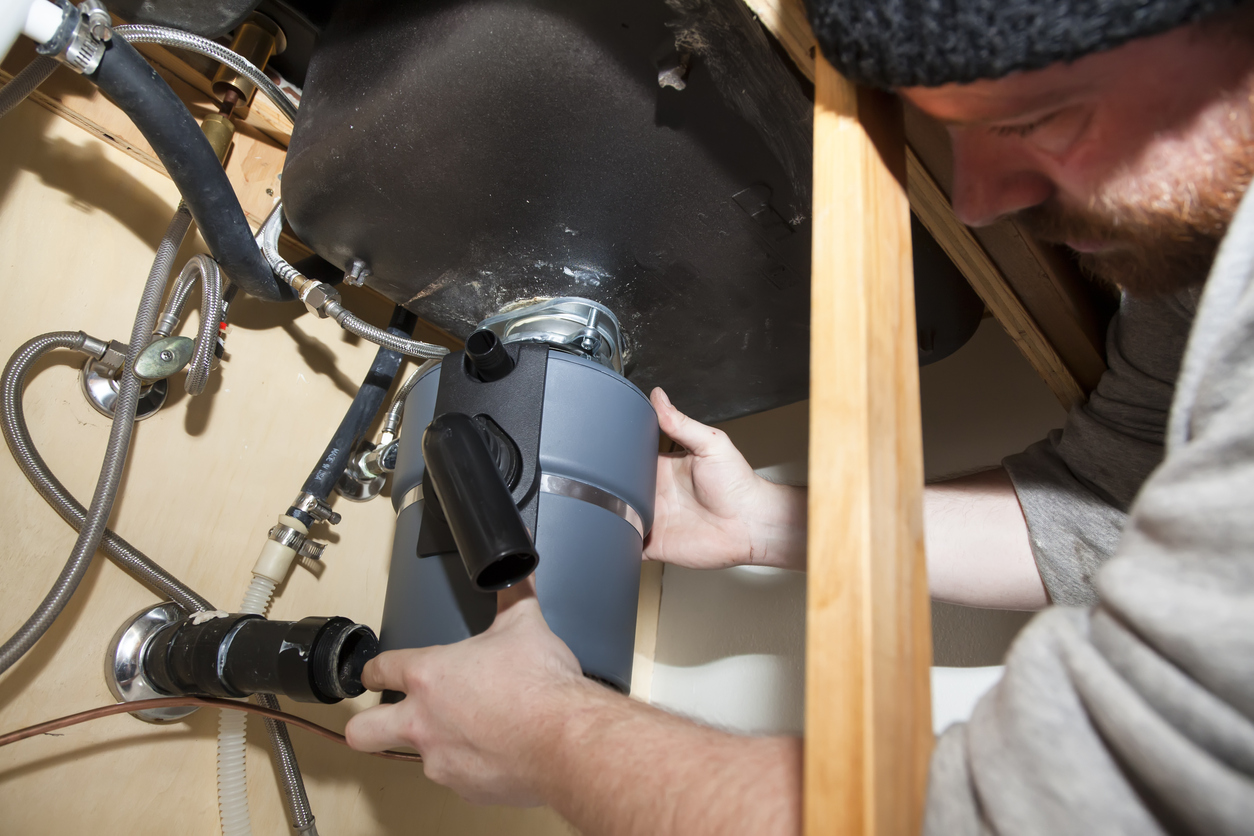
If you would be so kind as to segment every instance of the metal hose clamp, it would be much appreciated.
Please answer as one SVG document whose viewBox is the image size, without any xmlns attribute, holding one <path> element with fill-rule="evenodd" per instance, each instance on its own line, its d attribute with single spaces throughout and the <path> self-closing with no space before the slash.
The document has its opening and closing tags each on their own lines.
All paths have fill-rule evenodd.
<svg viewBox="0 0 1254 836">
<path fill-rule="evenodd" d="M 76 8 L 66 0 L 61 0 L 63 17 L 61 25 L 52 39 L 36 47 L 39 53 L 53 58 L 79 74 L 90 74 L 98 68 L 105 51 L 105 43 L 111 39 L 110 16 L 100 0 L 85 0 Z"/>
</svg>

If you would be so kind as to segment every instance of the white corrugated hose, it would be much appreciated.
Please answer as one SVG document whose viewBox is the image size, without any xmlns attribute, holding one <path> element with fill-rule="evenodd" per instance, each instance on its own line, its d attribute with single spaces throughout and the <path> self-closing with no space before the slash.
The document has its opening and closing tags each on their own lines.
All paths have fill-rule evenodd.
<svg viewBox="0 0 1254 836">
<path fill-rule="evenodd" d="M 223 836 L 251 836 L 251 824 L 247 793 L 246 751 L 246 732 L 247 716 L 245 712 L 223 709 L 220 713 L 217 746 L 217 772 L 219 811 Z M 240 608 L 240 612 L 265 615 L 277 584 L 272 578 L 254 574 Z"/>
</svg>

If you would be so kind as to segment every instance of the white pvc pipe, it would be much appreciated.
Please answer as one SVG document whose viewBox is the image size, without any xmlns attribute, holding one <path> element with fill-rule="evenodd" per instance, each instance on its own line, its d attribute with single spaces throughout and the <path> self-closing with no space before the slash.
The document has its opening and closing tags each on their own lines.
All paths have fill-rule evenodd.
<svg viewBox="0 0 1254 836">
<path fill-rule="evenodd" d="M 0 0 L 0 59 L 5 56 L 23 30 L 26 24 L 28 11 L 31 4 L 29 0 Z"/>
<path fill-rule="evenodd" d="M 41 44 L 53 37 L 62 22 L 62 9 L 47 0 L 0 0 L 0 59 L 5 57 L 19 35 L 24 34 Z"/>
<path fill-rule="evenodd" d="M 52 39 L 61 25 L 63 17 L 62 8 L 46 0 L 27 0 L 29 6 L 22 32 L 37 43 L 42 44 Z"/>
</svg>

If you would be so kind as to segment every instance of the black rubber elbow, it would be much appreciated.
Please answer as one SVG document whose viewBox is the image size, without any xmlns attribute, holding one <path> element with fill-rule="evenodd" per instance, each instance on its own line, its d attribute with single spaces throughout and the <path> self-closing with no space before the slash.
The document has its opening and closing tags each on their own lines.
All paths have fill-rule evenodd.
<svg viewBox="0 0 1254 836">
<path fill-rule="evenodd" d="M 459 413 L 446 413 L 434 419 L 423 434 L 422 447 L 428 480 L 470 579 L 482 591 L 493 591 L 508 588 L 534 572 L 539 560 L 534 544 L 482 430 L 469 416 Z"/>
<path fill-rule="evenodd" d="M 253 296 L 269 301 L 294 300 L 293 290 L 276 278 L 262 255 L 231 184 L 208 140 L 181 100 L 151 66 L 123 37 L 115 35 L 108 43 L 98 68 L 88 76 L 135 124 L 152 147 L 180 193 L 216 261 L 234 284 Z"/>
</svg>

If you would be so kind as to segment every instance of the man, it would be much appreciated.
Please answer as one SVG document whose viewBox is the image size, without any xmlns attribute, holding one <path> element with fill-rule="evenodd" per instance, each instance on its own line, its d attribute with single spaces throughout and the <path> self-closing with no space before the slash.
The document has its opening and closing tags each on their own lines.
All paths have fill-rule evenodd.
<svg viewBox="0 0 1254 836">
<path fill-rule="evenodd" d="M 1121 283 L 1128 301 L 1111 337 L 1111 370 L 1085 411 L 1072 414 L 1066 432 L 1006 462 L 1006 469 L 930 490 L 925 510 L 933 592 L 952 599 L 1025 607 L 1061 601 L 1090 607 L 1051 607 L 1027 627 L 1008 657 L 1006 675 L 965 726 L 952 727 L 938 742 L 931 769 L 927 821 L 930 833 L 1238 833 L 1254 828 L 1254 266 L 1254 198 L 1240 204 L 1250 177 L 1254 82 L 1254 8 L 1204 0 L 972 1 L 960 7 L 876 0 L 811 0 L 816 33 L 835 66 L 859 82 L 891 88 L 948 127 L 955 147 L 955 211 L 973 225 L 1013 214 L 1044 237 L 1073 247 L 1092 271 Z M 572 653 L 547 629 L 534 598 L 524 589 L 502 593 L 499 618 L 487 633 L 452 647 L 385 653 L 366 668 L 368 686 L 406 691 L 404 702 L 365 711 L 350 722 L 347 735 L 358 749 L 414 746 L 424 754 L 427 776 L 480 803 L 549 804 L 589 834 L 792 834 L 800 830 L 801 741 L 726 735 L 632 702 L 582 678 Z M 691 565 L 804 565 L 804 495 L 757 479 L 721 433 L 686 419 L 655 391 L 660 426 L 688 452 L 660 463 L 658 511 L 646 556 Z M 1122 355 L 1155 355 L 1153 322 L 1163 326 L 1162 343 L 1174 343 L 1213 258 L 1178 380 L 1170 345 L 1145 364 Z M 1175 383 L 1164 459 L 1122 516 L 1160 452 L 1161 413 Z"/>
</svg>

